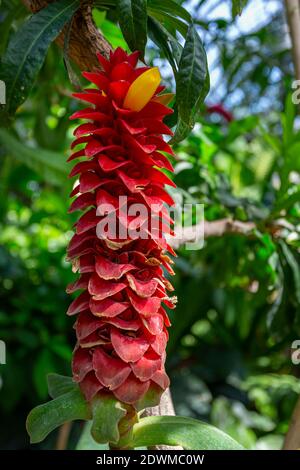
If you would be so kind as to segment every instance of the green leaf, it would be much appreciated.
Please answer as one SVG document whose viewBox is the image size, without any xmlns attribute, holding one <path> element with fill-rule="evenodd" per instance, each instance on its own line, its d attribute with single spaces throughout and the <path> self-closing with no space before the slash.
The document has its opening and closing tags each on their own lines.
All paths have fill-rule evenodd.
<svg viewBox="0 0 300 470">
<path fill-rule="evenodd" d="M 26 428 L 29 435 L 31 443 L 38 443 L 45 439 L 49 433 L 66 422 L 76 420 L 86 420 L 91 419 L 91 412 L 89 407 L 79 389 L 76 389 L 58 397 L 51 401 L 33 409 L 28 416 L 26 423 Z"/>
<path fill-rule="evenodd" d="M 163 25 L 171 31 L 175 29 L 177 31 L 184 37 L 186 36 L 188 30 L 188 26 L 186 23 L 179 19 L 163 11 L 162 12 L 151 8 L 148 8 L 149 15 L 150 14 L 155 18 Z"/>
<path fill-rule="evenodd" d="M 179 54 L 181 55 L 182 47 L 174 37 L 155 19 L 150 17 L 148 19 L 148 27 L 149 35 L 152 40 L 161 50 L 169 62 L 175 74 L 177 73 L 178 64 L 180 59 Z M 178 55 L 178 47 L 180 48 Z"/>
<path fill-rule="evenodd" d="M 148 8 L 162 12 L 165 12 L 173 16 L 178 16 L 178 17 L 183 19 L 190 24 L 191 20 L 191 16 L 189 12 L 179 4 L 172 0 L 148 0 Z"/>
<path fill-rule="evenodd" d="M 264 129 L 262 125 L 258 124 L 260 125 L 258 126 L 264 139 L 269 146 L 277 153 L 275 154 L 280 154 L 282 151 L 282 143 L 278 136 L 276 136 L 273 134 L 269 133 Z"/>
<path fill-rule="evenodd" d="M 182 119 L 187 123 L 191 121 L 191 116 L 193 108 L 204 98 L 203 91 L 208 92 L 205 88 L 205 84 L 208 75 L 206 54 L 199 36 L 194 25 L 190 25 L 189 29 L 184 47 L 182 53 L 179 65 L 179 69 L 177 77 L 177 99 L 179 114 Z"/>
<path fill-rule="evenodd" d="M 294 287 L 293 291 L 294 291 L 297 302 L 300 306 L 300 267 L 298 261 L 294 255 L 292 251 L 288 246 L 283 240 L 279 240 L 279 243 L 286 261 L 291 271 L 293 278 L 294 283 Z"/>
<path fill-rule="evenodd" d="M 2 60 L 0 72 L 0 79 L 4 81 L 7 87 L 6 104 L 3 111 L 6 115 L 10 116 L 14 114 L 16 110 L 26 99 L 32 87 L 36 77 L 44 61 L 48 48 L 51 43 L 57 36 L 76 11 L 80 4 L 80 0 L 59 0 L 61 1 L 52 3 L 35 14 L 19 28 L 9 43 L 7 50 Z"/>
<path fill-rule="evenodd" d="M 188 32 L 179 65 L 179 70 L 176 77 L 176 95 L 179 119 L 180 121 L 180 133 L 175 134 L 174 140 L 178 141 L 179 135 L 184 135 L 182 130 L 185 126 L 185 133 L 188 127 L 191 129 L 194 124 L 194 116 L 197 110 L 202 103 L 209 90 L 209 78 L 206 54 L 199 36 L 194 26 L 195 25 L 191 25 Z"/>
<path fill-rule="evenodd" d="M 125 41 L 124 37 L 119 27 L 115 24 L 108 20 L 104 20 L 101 25 L 101 30 L 104 36 L 109 42 L 112 46 L 114 48 L 121 47 L 125 50 L 129 50 L 126 42 Z"/>
<path fill-rule="evenodd" d="M 6 48 L 7 43 L 12 24 L 12 22 L 18 19 L 22 16 L 27 13 L 25 6 L 17 1 L 4 2 L 0 3 L 0 26 L 1 30 L 0 47 L 0 57 L 2 57 Z"/>
<path fill-rule="evenodd" d="M 94 3 L 94 7 L 101 8 L 99 9 L 106 8 L 112 8 L 116 7 L 117 3 L 118 0 L 95 0 Z"/>
<path fill-rule="evenodd" d="M 190 133 L 193 127 L 187 124 L 180 118 L 178 118 L 178 119 L 175 132 L 173 138 L 172 136 L 171 142 L 172 144 L 177 143 L 185 139 Z"/>
<path fill-rule="evenodd" d="M 108 450 L 108 444 L 98 444 L 91 436 L 91 429 L 92 423 L 88 421 L 85 425 L 82 433 L 76 447 L 76 450 Z"/>
<path fill-rule="evenodd" d="M 83 430 L 76 446 L 76 450 L 108 450 L 108 444 L 99 444 L 92 438 L 91 433 L 91 429 L 92 423 L 93 422 L 89 421 L 85 423 Z"/>
<path fill-rule="evenodd" d="M 108 442 L 117 443 L 120 438 L 118 426 L 119 422 L 126 414 L 126 410 L 113 396 L 101 394 L 98 394 L 94 400 L 92 405 L 93 409 L 93 423 L 91 429 L 91 435 L 97 443 L 103 444 Z"/>
<path fill-rule="evenodd" d="M 243 9 L 246 5 L 248 1 L 249 0 L 232 0 L 232 16 L 235 17 L 238 15 L 241 15 Z"/>
<path fill-rule="evenodd" d="M 282 124 L 282 130 L 283 136 L 282 134 L 283 145 L 286 147 L 292 143 L 294 139 L 294 124 L 296 113 L 296 107 L 294 103 L 293 104 L 292 94 L 290 93 L 289 92 L 286 98 L 285 103 L 284 113 L 283 113 L 281 118 Z"/>
<path fill-rule="evenodd" d="M 68 167 L 64 155 L 52 151 L 39 148 L 34 148 L 26 146 L 16 139 L 10 132 L 5 129 L 0 129 L 0 142 L 5 150 L 7 155 L 11 156 L 18 160 L 22 164 L 26 165 L 34 171 L 47 182 L 60 186 L 62 185 L 66 185 L 67 181 Z"/>
<path fill-rule="evenodd" d="M 117 0 L 118 16 L 118 20 L 123 34 L 129 46 L 132 51 L 139 50 L 141 53 L 142 57 L 144 57 L 145 48 L 147 40 L 147 0 Z"/>
<path fill-rule="evenodd" d="M 229 436 L 220 430 L 206 423 L 194 419 L 175 416 L 151 416 L 153 417 L 142 418 L 134 427 L 133 433 L 134 437 L 134 447 L 148 447 L 158 445 L 180 446 L 188 450 L 243 450 L 242 446 Z"/>
<path fill-rule="evenodd" d="M 43 349 L 40 353 L 37 358 L 34 365 L 33 372 L 33 381 L 38 394 L 41 399 L 47 399 L 47 386 L 45 380 L 45 378 L 50 371 L 54 368 L 53 354 L 47 349 Z"/>
<path fill-rule="evenodd" d="M 273 211 L 272 212 L 273 216 L 278 213 L 280 213 L 281 210 L 285 209 L 286 211 L 288 210 L 297 203 L 299 203 L 300 199 L 300 191 L 296 190 L 296 191 L 292 193 L 285 196 L 284 198 L 277 202 L 275 207 Z"/>
<path fill-rule="evenodd" d="M 127 44 L 119 27 L 114 23 L 106 19 L 106 11 L 100 11 L 94 8 L 93 13 L 93 17 L 95 22 L 97 26 L 101 31 L 104 36 L 112 46 L 114 49 L 121 46 L 124 50 L 129 51 L 128 45 Z"/>
<path fill-rule="evenodd" d="M 72 377 L 67 376 L 63 376 L 55 373 L 51 373 L 47 375 L 48 392 L 51 397 L 52 398 L 56 398 L 64 394 L 79 388 L 78 386 L 75 382 L 74 384 Z"/>
</svg>

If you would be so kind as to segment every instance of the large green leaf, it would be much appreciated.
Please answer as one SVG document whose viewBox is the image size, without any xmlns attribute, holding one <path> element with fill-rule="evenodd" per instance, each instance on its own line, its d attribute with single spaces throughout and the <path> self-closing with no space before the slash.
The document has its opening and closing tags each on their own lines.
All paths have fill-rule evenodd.
<svg viewBox="0 0 300 470">
<path fill-rule="evenodd" d="M 39 148 L 27 147 L 18 140 L 6 129 L 0 129 L 0 141 L 7 154 L 18 160 L 19 162 L 28 166 L 47 182 L 56 185 L 66 185 L 67 181 L 68 167 L 64 155 L 52 151 Z"/>
<path fill-rule="evenodd" d="M 209 90 L 209 78 L 206 54 L 199 36 L 193 23 L 189 28 L 179 64 L 179 69 L 176 78 L 176 97 L 178 110 L 178 114 L 180 126 L 174 136 L 174 141 L 180 141 L 194 125 L 194 115 L 207 94 Z"/>
<path fill-rule="evenodd" d="M 149 447 L 159 445 L 180 446 L 188 450 L 241 450 L 244 448 L 228 435 L 216 428 L 206 423 L 194 419 L 174 416 L 154 416 L 152 417 L 142 418 L 134 427 L 134 447 Z"/>
<path fill-rule="evenodd" d="M 129 46 L 132 51 L 139 50 L 141 53 L 142 57 L 144 57 L 145 48 L 147 40 L 147 0 L 118 0 L 117 2 L 119 23 L 123 34 Z"/>
<path fill-rule="evenodd" d="M 152 40 L 162 51 L 172 67 L 175 75 L 177 72 L 178 65 L 180 58 L 182 48 L 180 44 L 161 24 L 161 23 L 154 18 L 148 17 L 148 27 L 149 35 Z"/>
<path fill-rule="evenodd" d="M 180 117 L 186 122 L 190 122 L 192 119 L 192 111 L 199 102 L 203 100 L 208 91 L 205 85 L 208 74 L 206 54 L 201 40 L 193 23 L 189 28 L 189 29 L 184 47 L 182 53 L 179 65 L 179 69 L 177 77 L 177 100 Z"/>
<path fill-rule="evenodd" d="M 188 30 L 188 26 L 184 21 L 163 11 L 159 11 L 158 9 L 148 8 L 148 10 L 149 14 L 155 18 L 162 24 L 171 31 L 173 30 L 178 31 L 184 38 L 186 35 Z"/>
<path fill-rule="evenodd" d="M 104 444 L 108 442 L 117 443 L 120 437 L 118 426 L 120 421 L 126 414 L 126 409 L 113 396 L 101 394 L 98 394 L 96 398 L 93 401 L 93 423 L 91 429 L 91 434 L 95 441 L 100 444 Z"/>
<path fill-rule="evenodd" d="M 6 97 L 6 103 L 2 115 L 13 115 L 18 107 L 25 101 L 32 87 L 36 77 L 44 61 L 48 48 L 51 43 L 57 36 L 76 11 L 80 4 L 80 0 L 61 0 L 51 4 L 34 15 L 20 27 L 9 43 L 7 50 L 2 60 L 0 72 L 0 79 L 6 83 L 7 90 Z"/>
<path fill-rule="evenodd" d="M 173 16 L 176 16 L 183 19 L 189 23 L 191 22 L 191 16 L 189 12 L 183 7 L 177 3 L 173 0 L 148 0 L 148 9 L 156 10 L 158 11 L 167 13 Z"/>
<path fill-rule="evenodd" d="M 64 394 L 79 388 L 78 387 L 78 384 L 74 383 L 72 379 L 72 377 L 67 376 L 63 376 L 55 373 L 51 373 L 47 375 L 48 392 L 51 397 L 52 398 L 56 398 Z"/>
<path fill-rule="evenodd" d="M 91 419 L 91 411 L 87 403 L 78 388 L 60 396 L 49 402 L 34 408 L 29 414 L 26 423 L 26 428 L 29 435 L 31 443 L 41 442 L 50 432 L 66 422 L 76 420 L 86 420 Z"/>
</svg>

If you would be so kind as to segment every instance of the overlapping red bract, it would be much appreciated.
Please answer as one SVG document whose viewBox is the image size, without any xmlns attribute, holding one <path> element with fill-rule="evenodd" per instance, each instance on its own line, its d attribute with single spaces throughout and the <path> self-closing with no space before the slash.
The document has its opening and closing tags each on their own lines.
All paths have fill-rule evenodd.
<svg viewBox="0 0 300 470">
<path fill-rule="evenodd" d="M 70 208 L 71 212 L 78 210 L 85 211 L 76 224 L 76 231 L 68 247 L 68 257 L 81 276 L 67 288 L 68 293 L 83 290 L 69 307 L 68 315 L 78 315 L 75 325 L 77 341 L 73 357 L 73 378 L 80 386 L 87 400 L 91 400 L 100 390 L 110 391 L 121 402 L 136 405 L 149 394 L 159 397 L 170 383 L 164 369 L 165 349 L 168 337 L 167 327 L 171 325 L 163 306 L 173 307 L 173 300 L 168 297 L 167 290 L 172 290 L 171 284 L 164 278 L 163 267 L 172 273 L 171 261 L 166 252 L 174 254 L 164 239 L 161 227 L 158 236 L 151 236 L 147 239 L 99 239 L 96 234 L 96 225 L 102 219 L 96 212 L 98 205 L 107 203 L 115 207 L 117 217 L 121 217 L 118 205 L 118 196 L 127 196 L 129 204 L 139 202 L 149 207 L 155 202 L 163 211 L 162 219 L 169 222 L 164 206 L 173 202 L 163 187 L 171 182 L 158 168 L 165 168 L 172 171 L 172 165 L 161 151 L 172 153 L 171 147 L 162 139 L 162 134 L 173 134 L 161 120 L 172 111 L 158 101 L 157 96 L 164 88 L 160 86 L 151 100 L 138 112 L 123 108 L 123 102 L 130 84 L 148 68 L 137 68 L 138 53 L 127 54 L 119 47 L 111 56 L 109 61 L 99 56 L 101 70 L 82 74 L 97 87 L 73 95 L 79 99 L 88 102 L 90 106 L 73 114 L 70 119 L 82 118 L 89 120 L 74 131 L 75 139 L 71 148 L 83 143 L 85 147 L 70 155 L 69 161 L 83 157 L 74 167 L 70 175 L 79 177 L 79 183 L 72 192 L 71 197 L 75 196 Z M 135 221 L 131 218 L 120 222 L 127 225 Z"/>
</svg>

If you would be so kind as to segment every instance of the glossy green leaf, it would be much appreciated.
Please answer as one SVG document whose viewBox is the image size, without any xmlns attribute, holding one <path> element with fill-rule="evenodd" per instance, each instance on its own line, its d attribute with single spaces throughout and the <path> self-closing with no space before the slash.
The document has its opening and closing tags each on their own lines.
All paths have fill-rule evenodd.
<svg viewBox="0 0 300 470">
<path fill-rule="evenodd" d="M 228 435 L 216 428 L 206 423 L 190 418 L 174 416 L 151 416 L 153 417 L 142 418 L 134 427 L 134 447 L 140 447 L 144 446 L 148 447 L 158 445 L 180 446 L 188 450 L 241 450 L 244 448 Z"/>
<path fill-rule="evenodd" d="M 176 129 L 173 137 L 172 138 L 171 143 L 177 143 L 185 139 L 190 133 L 193 127 L 194 126 L 186 124 L 179 116 L 176 126 Z"/>
<path fill-rule="evenodd" d="M 91 411 L 81 392 L 77 389 L 62 395 L 49 402 L 39 406 L 33 409 L 28 416 L 26 423 L 26 428 L 29 435 L 31 443 L 35 443 L 40 442 L 46 438 L 49 433 L 66 422 L 76 420 L 86 420 L 91 419 Z"/>
<path fill-rule="evenodd" d="M 176 96 L 180 126 L 175 134 L 173 141 L 179 141 L 194 125 L 194 116 L 197 110 L 202 103 L 209 90 L 209 78 L 206 54 L 199 36 L 194 25 L 190 25 L 179 64 L 179 70 L 176 77 Z"/>
<path fill-rule="evenodd" d="M 123 34 L 131 50 L 133 51 L 137 50 L 141 52 L 141 56 L 144 57 L 145 48 L 147 40 L 147 0 L 117 0 L 118 20 Z"/>
<path fill-rule="evenodd" d="M 201 40 L 194 25 L 191 25 L 189 29 L 185 44 L 182 53 L 179 66 L 179 71 L 177 77 L 177 98 L 179 114 L 182 119 L 187 123 L 192 121 L 192 111 L 204 98 L 207 93 L 207 87 L 206 82 L 208 74 L 206 54 Z"/>
<path fill-rule="evenodd" d="M 148 8 L 162 12 L 165 12 L 173 16 L 176 16 L 183 19 L 189 23 L 191 22 L 191 16 L 189 12 L 183 7 L 177 3 L 173 0 L 148 0 Z"/>
<path fill-rule="evenodd" d="M 165 56 L 169 62 L 175 74 L 176 75 L 182 49 L 180 44 L 161 24 L 161 23 L 154 18 L 148 17 L 148 29 L 149 35 L 153 42 L 158 46 Z"/>
<path fill-rule="evenodd" d="M 52 373 L 47 376 L 48 391 L 51 398 L 56 398 L 64 394 L 72 391 L 76 389 L 78 389 L 78 385 L 73 382 L 72 377 L 67 376 L 63 376 L 55 373 Z"/>
<path fill-rule="evenodd" d="M 98 394 L 96 398 L 94 399 L 92 404 L 93 414 L 93 421 L 91 429 L 91 435 L 97 443 L 103 444 L 108 442 L 117 443 L 120 437 L 118 427 L 119 422 L 126 414 L 126 410 L 113 396 L 101 394 Z"/>
<path fill-rule="evenodd" d="M 56 185 L 66 185 L 67 181 L 68 167 L 65 156 L 62 154 L 47 150 L 25 146 L 11 133 L 5 129 L 0 129 L 0 142 L 5 150 L 7 155 L 11 156 L 20 162 L 37 172 L 37 174 L 47 182 Z"/>
<path fill-rule="evenodd" d="M 29 18 L 12 38 L 2 60 L 0 72 L 0 79 L 6 83 L 7 90 L 6 97 L 6 104 L 3 110 L 3 115 L 13 115 L 18 107 L 25 101 L 32 87 L 36 77 L 44 61 L 48 48 L 51 43 L 57 36 L 76 11 L 80 4 L 80 0 L 60 0 L 62 1 L 52 3 Z"/>
<path fill-rule="evenodd" d="M 148 10 L 149 14 L 155 18 L 162 24 L 171 31 L 174 30 L 178 31 L 183 37 L 185 37 L 187 33 L 188 29 L 188 25 L 184 22 L 178 18 L 167 13 L 163 11 L 160 11 L 157 9 L 148 8 Z"/>
</svg>

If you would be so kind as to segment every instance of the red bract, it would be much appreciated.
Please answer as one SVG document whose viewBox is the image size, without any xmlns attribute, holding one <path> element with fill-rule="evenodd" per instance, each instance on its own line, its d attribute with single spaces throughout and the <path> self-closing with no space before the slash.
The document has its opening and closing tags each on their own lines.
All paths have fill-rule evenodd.
<svg viewBox="0 0 300 470">
<path fill-rule="evenodd" d="M 159 169 L 173 170 L 165 154 L 172 154 L 171 147 L 162 139 L 162 134 L 173 134 L 163 122 L 163 118 L 172 111 L 164 105 L 160 95 L 163 87 L 156 85 L 152 95 L 147 86 L 147 80 L 157 80 L 158 71 L 147 67 L 137 68 L 138 53 L 127 54 L 119 47 L 111 56 L 109 61 L 99 56 L 101 70 L 82 74 L 97 87 L 73 94 L 76 98 L 88 102 L 90 106 L 73 114 L 72 119 L 80 118 L 87 119 L 88 123 L 80 124 L 74 132 L 75 138 L 71 148 L 82 147 L 70 156 L 69 161 L 80 158 L 69 175 L 78 177 L 78 182 L 71 194 L 74 198 L 69 211 L 85 211 L 76 224 L 76 231 L 69 245 L 68 256 L 80 277 L 67 288 L 67 292 L 82 291 L 69 307 L 68 315 L 78 315 L 75 324 L 77 342 L 73 357 L 73 378 L 80 386 L 87 400 L 91 400 L 101 390 L 111 393 L 120 401 L 138 408 L 150 398 L 158 403 L 161 394 L 170 384 L 164 369 L 166 343 L 168 338 L 167 328 L 170 324 L 164 305 L 173 308 L 174 298 L 168 298 L 167 290 L 173 290 L 170 282 L 165 279 L 164 270 L 173 273 L 168 252 L 174 254 L 163 236 L 164 229 L 171 221 L 165 206 L 174 202 L 163 187 L 173 182 Z M 125 238 L 107 231 L 99 236 L 98 229 L 108 215 L 115 217 L 119 226 L 129 231 Z M 141 216 L 124 212 L 120 196 L 126 196 L 128 209 L 137 203 L 145 205 L 146 213 Z M 153 232 L 149 228 L 148 221 L 153 215 L 161 221 Z M 133 234 L 129 229 L 139 230 Z"/>
</svg>

